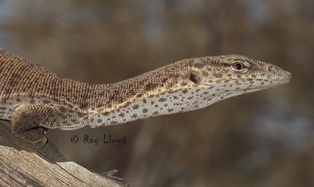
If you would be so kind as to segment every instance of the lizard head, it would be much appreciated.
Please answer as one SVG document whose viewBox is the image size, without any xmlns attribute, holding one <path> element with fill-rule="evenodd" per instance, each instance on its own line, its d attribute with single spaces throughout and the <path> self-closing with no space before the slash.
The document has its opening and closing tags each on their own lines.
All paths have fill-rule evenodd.
<svg viewBox="0 0 314 187">
<path fill-rule="evenodd" d="M 176 85 L 176 91 L 181 90 L 181 96 L 187 104 L 188 108 L 198 109 L 203 108 L 211 104 L 227 98 L 268 88 L 287 83 L 290 81 L 291 75 L 288 71 L 283 70 L 275 65 L 251 59 L 247 57 L 239 55 L 226 55 L 224 56 L 219 56 L 195 58 L 185 60 L 180 62 L 185 62 L 188 64 L 185 69 L 184 73 Z"/>
<path fill-rule="evenodd" d="M 275 65 L 251 59 L 247 57 L 239 55 L 225 55 L 223 56 L 218 56 L 198 58 L 190 62 L 190 79 L 193 83 L 201 85 L 206 87 L 218 84 L 229 86 L 234 86 L 245 91 L 266 89 L 267 88 L 287 83 L 290 81 L 291 75 L 288 71 L 283 70 Z"/>
</svg>

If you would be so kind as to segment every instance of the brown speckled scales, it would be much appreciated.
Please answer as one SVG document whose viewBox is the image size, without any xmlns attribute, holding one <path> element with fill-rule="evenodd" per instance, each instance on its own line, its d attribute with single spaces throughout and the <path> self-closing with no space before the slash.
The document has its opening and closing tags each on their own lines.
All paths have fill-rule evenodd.
<svg viewBox="0 0 314 187">
<path fill-rule="evenodd" d="M 186 59 L 120 82 L 112 84 L 88 84 L 61 77 L 28 60 L 16 56 L 0 48 L 0 119 L 11 120 L 12 126 L 12 131 L 15 135 L 33 143 L 46 141 L 44 134 L 47 129 L 56 129 L 71 130 L 81 128 L 86 126 L 93 127 L 108 125 L 122 124 L 139 119 L 143 119 L 155 116 L 184 112 L 203 108 L 221 100 L 238 95 L 268 88 L 289 82 L 291 74 L 271 64 L 258 61 L 239 55 L 232 55 L 205 57 Z"/>
</svg>

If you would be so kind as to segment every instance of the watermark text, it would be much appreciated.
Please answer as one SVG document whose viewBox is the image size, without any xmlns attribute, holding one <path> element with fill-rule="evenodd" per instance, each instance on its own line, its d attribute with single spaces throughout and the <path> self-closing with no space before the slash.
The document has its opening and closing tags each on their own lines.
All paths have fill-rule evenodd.
<svg viewBox="0 0 314 187">
<path fill-rule="evenodd" d="M 86 134 L 81 137 L 77 136 L 78 135 L 73 135 L 70 139 L 72 143 L 80 143 L 92 145 L 97 146 L 100 144 L 110 144 L 118 146 L 121 146 L 122 144 L 126 144 L 127 139 L 125 134 L 123 137 L 115 137 L 110 134 L 104 134 L 101 138 L 97 137 L 93 137 L 87 134 Z"/>
</svg>

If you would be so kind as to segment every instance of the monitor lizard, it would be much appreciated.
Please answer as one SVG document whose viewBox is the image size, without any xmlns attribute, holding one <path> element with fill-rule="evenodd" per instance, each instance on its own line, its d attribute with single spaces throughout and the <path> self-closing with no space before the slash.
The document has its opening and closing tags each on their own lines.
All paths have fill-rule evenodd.
<svg viewBox="0 0 314 187">
<path fill-rule="evenodd" d="M 65 78 L 49 71 L 35 63 L 12 54 L 0 47 L 0 119 L 11 121 L 12 133 L 18 137 L 32 143 L 40 143 L 44 146 L 47 141 L 46 130 L 51 129 L 72 130 L 87 127 L 95 128 L 101 126 L 116 125 L 156 116 L 172 114 L 200 109 L 222 100 L 239 95 L 265 89 L 290 82 L 291 74 L 274 65 L 256 60 L 240 55 L 233 55 L 211 56 L 185 59 L 129 79 L 110 84 L 89 84 Z"/>
</svg>

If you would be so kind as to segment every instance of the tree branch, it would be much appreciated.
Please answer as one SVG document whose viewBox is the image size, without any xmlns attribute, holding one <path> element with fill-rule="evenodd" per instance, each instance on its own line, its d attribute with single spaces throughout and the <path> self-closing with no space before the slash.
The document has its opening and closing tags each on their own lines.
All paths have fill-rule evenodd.
<svg viewBox="0 0 314 187">
<path fill-rule="evenodd" d="M 48 143 L 45 147 L 41 148 L 32 145 L 14 136 L 11 132 L 10 124 L 9 122 L 0 120 L 0 165 L 1 163 L 0 172 L 0 186 L 79 186 L 95 186 L 118 187 L 130 185 L 124 182 L 114 180 L 91 172 L 85 168 L 73 162 L 67 160 L 57 149 L 52 143 Z"/>
</svg>

